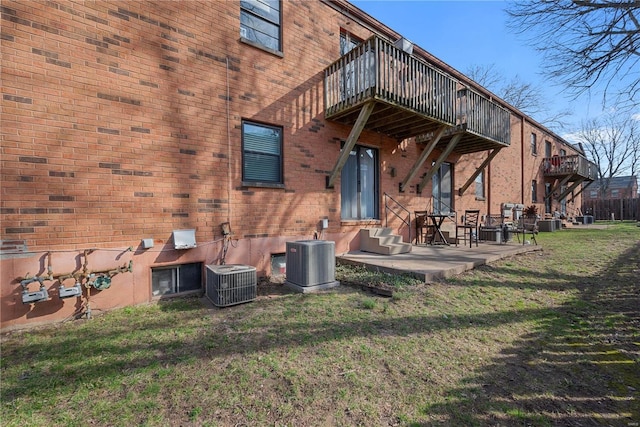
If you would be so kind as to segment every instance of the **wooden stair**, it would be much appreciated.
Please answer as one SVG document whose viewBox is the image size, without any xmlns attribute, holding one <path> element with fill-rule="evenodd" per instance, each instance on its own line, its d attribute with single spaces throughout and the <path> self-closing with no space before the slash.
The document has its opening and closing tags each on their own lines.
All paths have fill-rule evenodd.
<svg viewBox="0 0 640 427">
<path fill-rule="evenodd" d="M 394 234 L 390 228 L 369 228 L 360 230 L 360 247 L 362 251 L 375 253 L 383 255 L 392 255 L 396 254 L 407 253 L 411 251 L 412 245 L 408 243 L 403 242 L 402 236 Z"/>
</svg>

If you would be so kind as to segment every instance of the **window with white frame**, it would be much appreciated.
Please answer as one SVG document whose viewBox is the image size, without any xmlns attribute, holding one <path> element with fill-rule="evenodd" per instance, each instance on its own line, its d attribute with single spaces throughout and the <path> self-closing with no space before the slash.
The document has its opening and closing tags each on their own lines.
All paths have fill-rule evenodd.
<svg viewBox="0 0 640 427">
<path fill-rule="evenodd" d="M 153 296 L 158 296 L 181 293 L 191 291 L 197 291 L 202 289 L 202 263 L 191 263 L 162 267 L 152 268 L 151 272 L 152 280 L 152 292 Z"/>
<path fill-rule="evenodd" d="M 341 219 L 346 220 L 354 220 L 375 219 L 379 219 L 379 173 L 378 150 L 374 148 L 363 146 L 356 144 L 352 150 L 341 172 Z"/>
<path fill-rule="evenodd" d="M 479 173 L 479 174 L 475 179 L 475 197 L 478 199 L 484 199 L 485 197 L 484 185 L 485 181 L 485 177 L 484 170 Z"/>
<path fill-rule="evenodd" d="M 454 174 L 453 167 L 451 163 L 444 162 L 432 178 L 432 204 L 433 212 L 439 214 L 445 214 L 454 212 L 453 205 L 454 200 L 453 189 L 453 178 Z"/>
<path fill-rule="evenodd" d="M 242 140 L 243 160 L 242 177 L 243 183 L 252 184 L 284 184 L 283 178 L 282 167 L 283 162 L 282 155 L 282 128 L 248 121 L 242 121 Z"/>
<path fill-rule="evenodd" d="M 341 31 L 340 36 L 340 56 L 344 55 L 362 43 L 362 40 L 356 37 L 345 31 Z"/>
<path fill-rule="evenodd" d="M 620 197 L 620 193 L 619 189 L 612 189 L 611 192 L 611 197 L 614 198 L 618 198 Z"/>
<path fill-rule="evenodd" d="M 240 34 L 242 39 L 256 44 L 271 50 L 278 52 L 282 51 L 281 42 L 281 4 L 280 0 L 240 0 Z"/>
<path fill-rule="evenodd" d="M 531 136 L 531 154 L 536 155 L 537 153 L 537 135 L 534 133 L 532 133 Z"/>
<path fill-rule="evenodd" d="M 597 190 L 591 190 L 589 194 L 591 199 L 593 199 L 597 198 L 598 194 Z"/>
</svg>

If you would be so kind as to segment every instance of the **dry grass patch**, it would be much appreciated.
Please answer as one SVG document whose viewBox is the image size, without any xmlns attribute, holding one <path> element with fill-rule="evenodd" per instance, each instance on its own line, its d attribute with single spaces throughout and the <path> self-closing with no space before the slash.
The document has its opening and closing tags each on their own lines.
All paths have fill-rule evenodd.
<svg viewBox="0 0 640 427">
<path fill-rule="evenodd" d="M 239 425 L 314 425 L 513 426 L 629 425 L 640 418 L 639 402 L 640 382 L 640 228 L 622 224 L 603 230 L 573 230 L 539 235 L 542 253 L 514 257 L 432 285 L 398 282 L 404 278 L 366 278 L 361 271 L 340 271 L 351 280 L 382 281 L 400 289 L 395 298 L 382 298 L 349 286 L 314 295 L 286 293 L 277 285 L 261 288 L 261 297 L 253 303 L 220 309 L 211 308 L 195 297 L 118 310 L 88 321 L 70 323 L 2 336 L 2 422 L 3 426 L 166 425 L 222 426 Z"/>
</svg>

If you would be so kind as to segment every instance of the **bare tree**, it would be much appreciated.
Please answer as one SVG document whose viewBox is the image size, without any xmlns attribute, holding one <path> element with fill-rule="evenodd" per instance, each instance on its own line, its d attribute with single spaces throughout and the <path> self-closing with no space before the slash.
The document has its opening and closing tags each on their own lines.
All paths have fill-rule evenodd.
<svg viewBox="0 0 640 427">
<path fill-rule="evenodd" d="M 614 111 L 602 117 L 591 119 L 583 123 L 580 131 L 575 135 L 588 156 L 592 159 L 596 165 L 602 195 L 607 193 L 611 177 L 629 174 L 634 176 L 639 166 L 638 159 L 640 155 L 640 145 L 639 136 L 640 122 L 631 117 L 619 118 Z"/>
<path fill-rule="evenodd" d="M 638 178 L 638 171 L 640 168 L 640 115 L 636 118 L 632 117 L 631 120 L 636 120 L 632 127 L 630 131 L 630 136 L 631 144 L 633 145 L 631 158 L 630 161 L 631 164 L 630 169 L 630 175 Z M 634 185 L 630 181 L 630 186 Z"/>
<path fill-rule="evenodd" d="M 504 82 L 500 90 L 500 95 L 504 100 L 531 116 L 541 120 L 545 120 L 538 117 L 545 109 L 546 103 L 543 98 L 541 89 L 537 87 L 532 83 L 523 81 L 517 74 L 516 76 Z"/>
<path fill-rule="evenodd" d="M 563 128 L 566 124 L 564 119 L 571 115 L 571 111 L 565 110 L 555 112 L 551 111 L 548 107 L 551 103 L 544 98 L 542 89 L 534 84 L 523 80 L 517 75 L 509 79 L 505 78 L 503 73 L 496 69 L 495 63 L 487 66 L 481 65 L 473 65 L 464 73 L 475 81 L 493 92 L 505 101 L 538 121 L 551 128 Z"/>
<path fill-rule="evenodd" d="M 519 0 L 508 4 L 507 11 L 510 17 L 509 26 L 516 31 L 528 35 L 530 43 L 544 54 L 548 67 L 548 73 L 576 95 L 580 94 L 602 84 L 604 94 L 603 103 L 606 103 L 607 93 L 615 94 L 617 103 L 635 107 L 640 101 L 640 1 L 633 0 Z M 619 89 L 619 84 L 624 84 L 625 88 Z"/>
<path fill-rule="evenodd" d="M 503 75 L 496 67 L 494 63 L 489 65 L 472 65 L 466 70 L 465 75 L 466 75 L 482 86 L 491 90 L 497 93 L 497 90 L 504 79 Z"/>
</svg>

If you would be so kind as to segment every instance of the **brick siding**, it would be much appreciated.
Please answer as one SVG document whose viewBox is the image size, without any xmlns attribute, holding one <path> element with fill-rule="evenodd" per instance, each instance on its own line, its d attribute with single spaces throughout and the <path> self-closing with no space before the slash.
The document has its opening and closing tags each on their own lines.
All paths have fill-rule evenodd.
<svg viewBox="0 0 640 427">
<path fill-rule="evenodd" d="M 24 240 L 31 251 L 67 250 L 69 259 L 84 248 L 134 248 L 135 271 L 127 279 L 135 290 L 128 299 L 97 298 L 104 308 L 150 300 L 150 266 L 182 262 L 219 263 L 221 224 L 228 221 L 239 246 L 229 251 L 228 260 L 257 266 L 261 274 L 269 274 L 269 254 L 283 252 L 286 239 L 314 238 L 320 219 L 330 219 L 326 237 L 337 241 L 337 252 L 347 251 L 361 224 L 340 221 L 340 187 L 325 189 L 325 181 L 351 128 L 323 119 L 323 69 L 339 57 L 339 35 L 342 28 L 365 40 L 371 31 L 320 2 L 283 1 L 282 57 L 239 41 L 240 3 L 225 1 L 192 2 L 105 1 L 77 3 L 50 1 L 4 1 L 1 8 L 2 98 L 2 156 L 1 239 Z M 535 128 L 513 115 L 511 147 L 505 149 L 491 162 L 486 201 L 475 200 L 472 187 L 456 201 L 456 210 L 474 207 L 497 214 L 501 202 L 530 203 L 530 181 L 540 177 L 540 149 L 537 159 L 529 153 L 529 135 Z M 284 188 L 247 187 L 242 184 L 241 122 L 242 118 L 283 127 Z M 359 142 L 380 149 L 380 194 L 388 192 L 411 210 L 424 209 L 431 191 L 416 195 L 417 178 L 402 195 L 397 188 L 424 147 L 364 131 Z M 17 278 L 38 268 L 39 253 L 30 259 L 3 261 L 2 299 L 20 305 Z M 463 184 L 488 153 L 453 157 L 456 189 Z M 171 252 L 171 232 L 176 229 L 195 229 L 198 242 L 207 243 L 195 250 Z M 27 322 L 22 306 L 2 313 L 4 326 Z M 154 238 L 166 252 L 144 253 L 138 248 L 142 238 Z M 40 316 L 44 320 L 67 317 L 74 307 Z M 422 168 L 424 174 L 439 154 L 435 152 Z M 539 144 L 553 137 L 538 135 Z"/>
</svg>

